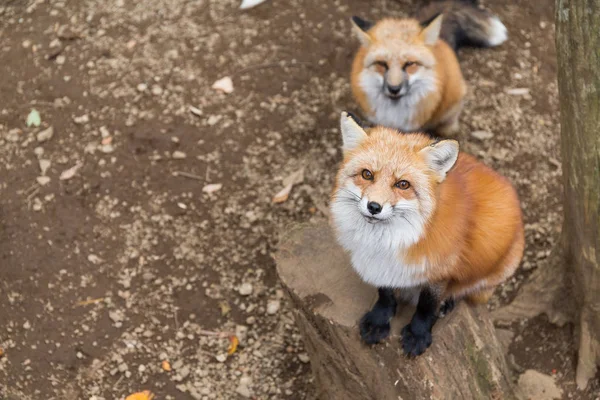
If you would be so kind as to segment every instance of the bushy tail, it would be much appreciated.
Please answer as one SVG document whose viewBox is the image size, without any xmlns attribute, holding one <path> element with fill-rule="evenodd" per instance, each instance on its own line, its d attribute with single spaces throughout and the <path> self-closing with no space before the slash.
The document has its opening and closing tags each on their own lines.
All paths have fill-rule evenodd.
<svg viewBox="0 0 600 400">
<path fill-rule="evenodd" d="M 422 25 L 426 26 L 440 14 L 444 14 L 440 37 L 444 40 L 456 51 L 460 48 L 466 46 L 487 47 L 491 47 L 499 45 L 507 40 L 507 29 L 497 16 L 486 10 L 479 8 L 477 0 L 445 0 L 443 1 L 434 1 L 429 4 L 420 11 L 417 16 Z"/>
</svg>

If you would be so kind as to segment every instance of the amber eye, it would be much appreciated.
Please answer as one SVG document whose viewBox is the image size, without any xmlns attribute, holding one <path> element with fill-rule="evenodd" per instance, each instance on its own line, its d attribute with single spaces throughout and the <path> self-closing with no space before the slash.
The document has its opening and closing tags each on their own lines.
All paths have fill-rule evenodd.
<svg viewBox="0 0 600 400">
<path fill-rule="evenodd" d="M 396 187 L 402 190 L 405 190 L 409 188 L 410 187 L 410 183 L 409 182 L 405 180 L 401 180 L 395 184 Z"/>
<path fill-rule="evenodd" d="M 370 171 L 366 169 L 364 169 L 361 174 L 362 178 L 366 180 L 373 180 L 373 173 Z"/>
<path fill-rule="evenodd" d="M 387 63 L 388 62 L 383 61 L 375 61 L 374 64 L 375 65 L 379 67 L 381 67 L 388 71 L 389 67 Z"/>
<path fill-rule="evenodd" d="M 404 64 L 403 69 L 404 69 L 408 68 L 412 66 L 416 66 L 417 64 L 417 63 L 412 61 L 408 61 Z"/>
</svg>

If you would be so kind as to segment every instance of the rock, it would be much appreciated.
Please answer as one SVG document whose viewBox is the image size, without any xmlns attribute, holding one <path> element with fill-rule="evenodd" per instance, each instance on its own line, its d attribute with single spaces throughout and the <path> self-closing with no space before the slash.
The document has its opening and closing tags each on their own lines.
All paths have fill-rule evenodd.
<svg viewBox="0 0 600 400">
<path fill-rule="evenodd" d="M 49 140 L 53 137 L 54 131 L 53 127 L 51 126 L 41 131 L 36 135 L 38 143 L 39 142 L 45 142 Z"/>
<path fill-rule="evenodd" d="M 148 85 L 144 83 L 141 83 L 137 85 L 137 89 L 139 92 L 143 92 L 147 90 L 148 86 Z"/>
<path fill-rule="evenodd" d="M 190 370 L 188 366 L 183 366 L 179 371 L 179 375 L 180 375 L 182 379 L 184 379 L 188 377 L 190 373 Z"/>
<path fill-rule="evenodd" d="M 309 363 L 310 359 L 308 355 L 306 353 L 302 353 L 298 355 L 298 359 L 303 363 Z"/>
<path fill-rule="evenodd" d="M 9 142 L 18 142 L 20 139 L 20 135 L 21 131 L 18 129 L 13 129 L 9 131 L 7 137 L 6 137 Z"/>
<path fill-rule="evenodd" d="M 236 393 L 237 393 L 246 398 L 251 398 L 252 396 L 252 395 L 249 388 L 245 385 L 240 383 L 240 384 L 236 389 Z"/>
<path fill-rule="evenodd" d="M 480 130 L 475 131 L 471 132 L 471 137 L 483 141 L 489 139 L 491 139 L 494 135 L 494 134 L 488 131 Z"/>
<path fill-rule="evenodd" d="M 37 181 L 39 185 L 43 186 L 48 184 L 51 180 L 51 178 L 47 176 L 40 176 L 36 178 L 36 182 Z"/>
<path fill-rule="evenodd" d="M 152 88 L 152 94 L 158 96 L 162 94 L 163 93 L 163 89 L 159 86 L 155 85 Z"/>
<path fill-rule="evenodd" d="M 205 193 L 211 194 L 221 189 L 222 188 L 222 184 L 218 183 L 216 184 L 209 184 L 204 186 L 202 190 Z"/>
<path fill-rule="evenodd" d="M 267 314 L 272 315 L 276 314 L 279 311 L 280 307 L 280 302 L 277 300 L 272 300 L 267 303 Z"/>
<path fill-rule="evenodd" d="M 172 158 L 175 159 L 185 159 L 187 157 L 186 153 L 185 153 L 181 151 L 174 151 L 172 154 Z"/>
<path fill-rule="evenodd" d="M 225 354 L 219 354 L 215 357 L 218 362 L 222 363 L 226 361 L 227 357 Z"/>
<path fill-rule="evenodd" d="M 519 377 L 518 386 L 523 397 L 527 399 L 544 400 L 562 399 L 562 390 L 557 387 L 553 377 L 546 375 L 534 370 L 528 370 Z"/>
<path fill-rule="evenodd" d="M 112 321 L 116 323 L 121 322 L 124 320 L 124 315 L 122 311 L 118 310 L 113 310 L 109 311 L 109 317 Z"/>
<path fill-rule="evenodd" d="M 40 159 L 39 161 L 39 165 L 42 176 L 45 176 L 47 172 L 51 165 L 51 161 L 46 159 Z"/>
<path fill-rule="evenodd" d="M 76 117 L 74 118 L 74 122 L 77 124 L 84 124 L 89 122 L 89 116 L 86 114 L 83 115 L 78 117 Z"/>
<path fill-rule="evenodd" d="M 216 81 L 212 86 L 213 89 L 227 94 L 232 93 L 234 89 L 232 79 L 229 77 L 225 77 L 221 79 Z"/>
<path fill-rule="evenodd" d="M 250 295 L 253 291 L 253 287 L 252 284 L 248 283 L 244 283 L 239 287 L 238 291 L 242 296 L 246 296 Z"/>
</svg>

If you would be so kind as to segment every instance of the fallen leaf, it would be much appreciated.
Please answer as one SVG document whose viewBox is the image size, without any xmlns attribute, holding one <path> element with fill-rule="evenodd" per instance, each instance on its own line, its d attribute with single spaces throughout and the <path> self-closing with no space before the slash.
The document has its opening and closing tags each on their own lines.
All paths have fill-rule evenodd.
<svg viewBox="0 0 600 400">
<path fill-rule="evenodd" d="M 230 343 L 227 353 L 229 355 L 234 354 L 237 349 L 239 343 L 239 339 L 234 335 L 233 335 L 229 337 Z"/>
<path fill-rule="evenodd" d="M 125 400 L 151 400 L 154 398 L 154 394 L 147 390 L 146 391 L 134 393 L 128 396 L 127 396 Z"/>
<path fill-rule="evenodd" d="M 170 372 L 172 369 L 170 364 L 167 360 L 163 360 L 165 361 L 162 361 L 161 366 L 164 371 Z"/>
<path fill-rule="evenodd" d="M 304 166 L 291 174 L 284 179 L 283 180 L 284 188 L 282 189 L 273 197 L 272 202 L 276 204 L 285 202 L 288 198 L 294 185 L 298 184 L 303 182 L 304 178 Z"/>
<path fill-rule="evenodd" d="M 101 142 L 102 145 L 107 145 L 111 144 L 113 139 L 111 138 L 113 137 L 109 136 L 104 138 L 103 138 Z"/>
<path fill-rule="evenodd" d="M 29 127 L 33 126 L 38 127 L 41 125 L 41 118 L 39 113 L 36 109 L 32 109 L 28 116 L 27 115 L 26 125 Z"/>
<path fill-rule="evenodd" d="M 221 314 L 222 316 L 226 316 L 231 310 L 231 308 L 228 302 L 226 301 L 222 301 L 219 303 L 220 311 L 221 309 Z"/>
<path fill-rule="evenodd" d="M 291 192 L 293 185 L 289 184 L 286 186 L 279 192 L 273 197 L 272 202 L 276 204 L 285 202 L 289 197 L 289 195 Z"/>
<path fill-rule="evenodd" d="M 4 355 L 4 351 L 0 346 L 0 357 L 1 359 Z"/>
<path fill-rule="evenodd" d="M 212 88 L 218 91 L 220 91 L 227 94 L 232 93 L 234 89 L 233 87 L 233 83 L 231 78 L 227 76 L 223 78 L 216 81 L 212 86 Z"/>
<path fill-rule="evenodd" d="M 213 193 L 221 189 L 222 188 L 222 184 L 218 183 L 216 184 L 209 184 L 203 187 L 202 191 L 209 194 Z"/>
<path fill-rule="evenodd" d="M 242 2 L 240 6 L 240 9 L 248 9 L 256 6 L 262 3 L 267 0 L 242 0 Z"/>
<path fill-rule="evenodd" d="M 81 163 L 77 163 L 76 165 L 62 172 L 59 178 L 61 180 L 68 180 L 74 177 L 77 171 L 82 165 Z"/>
</svg>

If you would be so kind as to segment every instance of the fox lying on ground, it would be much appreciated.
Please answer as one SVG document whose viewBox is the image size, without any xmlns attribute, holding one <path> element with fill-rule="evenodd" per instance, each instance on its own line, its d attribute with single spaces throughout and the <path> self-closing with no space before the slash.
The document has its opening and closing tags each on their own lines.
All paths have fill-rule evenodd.
<svg viewBox="0 0 600 400">
<path fill-rule="evenodd" d="M 503 43 L 507 37 L 507 29 L 497 17 L 484 10 L 477 8 L 477 0 L 453 0 L 432 3 L 421 11 L 419 20 L 387 18 L 374 24 L 356 17 L 352 18 L 355 32 L 361 43 L 352 65 L 351 83 L 353 94 L 370 121 L 376 124 L 400 129 L 405 132 L 431 130 L 443 135 L 452 133 L 458 126 L 458 119 L 466 92 L 466 87 L 455 52 L 462 46 L 492 47 Z"/>
<path fill-rule="evenodd" d="M 339 241 L 350 254 L 353 267 L 365 282 L 378 287 L 379 297 L 375 305 L 360 321 L 361 337 L 367 344 L 376 343 L 389 335 L 391 318 L 395 315 L 397 302 L 393 290 L 400 287 L 405 294 L 417 294 L 412 299 L 417 308 L 412 320 L 402 331 L 402 344 L 405 354 L 413 356 L 422 354 L 432 343 L 431 330 L 440 312 L 449 312 L 456 301 L 464 298 L 472 303 L 487 302 L 496 286 L 512 275 L 520 263 L 524 248 L 524 233 L 518 196 L 509 181 L 471 156 L 460 152 L 456 140 L 437 140 L 424 133 L 401 133 L 391 128 L 375 127 L 365 131 L 352 115 L 341 113 L 344 158 L 337 176 L 331 204 L 332 219 Z"/>
</svg>

